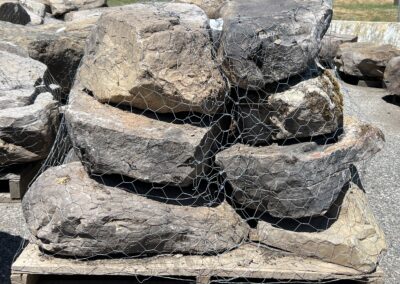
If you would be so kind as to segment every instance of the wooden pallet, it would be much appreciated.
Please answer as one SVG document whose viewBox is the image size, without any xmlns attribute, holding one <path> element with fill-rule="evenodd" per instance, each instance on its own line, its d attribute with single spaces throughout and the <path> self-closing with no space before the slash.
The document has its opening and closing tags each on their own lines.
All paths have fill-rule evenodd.
<svg viewBox="0 0 400 284">
<path fill-rule="evenodd" d="M 21 165 L 16 166 L 9 169 L 3 169 L 0 172 L 0 182 L 2 186 L 0 196 L 0 203 L 19 202 L 23 197 L 28 188 L 29 185 L 40 169 L 41 167 L 41 162 L 35 162 L 37 163 L 32 163 Z"/>
<path fill-rule="evenodd" d="M 33 244 L 28 245 L 14 263 L 12 267 L 11 284 L 33 284 L 40 283 L 40 276 L 56 275 L 61 276 L 71 275 L 80 276 L 146 276 L 169 277 L 194 277 L 197 283 L 205 284 L 214 279 L 223 278 L 232 279 L 237 278 L 312 281 L 358 280 L 362 283 L 368 283 L 383 284 L 383 273 L 379 270 L 372 274 L 363 274 L 353 269 L 309 258 L 302 258 L 270 249 L 254 243 L 248 243 L 232 251 L 215 256 L 202 256 L 166 255 L 143 258 L 86 260 L 82 261 L 72 259 L 58 258 L 44 254 Z M 77 279 L 77 283 L 83 283 Z"/>
</svg>

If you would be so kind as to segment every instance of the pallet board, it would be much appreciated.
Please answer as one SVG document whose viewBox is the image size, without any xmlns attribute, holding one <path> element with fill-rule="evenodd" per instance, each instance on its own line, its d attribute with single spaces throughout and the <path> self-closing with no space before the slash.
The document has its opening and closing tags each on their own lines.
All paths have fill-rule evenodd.
<svg viewBox="0 0 400 284">
<path fill-rule="evenodd" d="M 35 284 L 41 275 L 59 275 L 102 276 L 171 276 L 196 277 L 198 283 L 208 283 L 214 277 L 288 280 L 315 281 L 348 280 L 359 280 L 365 283 L 383 283 L 383 273 L 379 270 L 372 274 L 365 275 L 353 269 L 325 262 L 315 259 L 298 257 L 278 251 L 253 243 L 249 243 L 229 252 L 214 256 L 201 256 L 167 255 L 142 258 L 79 260 L 53 257 L 42 253 L 37 245 L 29 244 L 13 264 L 12 269 L 12 284 Z"/>
</svg>

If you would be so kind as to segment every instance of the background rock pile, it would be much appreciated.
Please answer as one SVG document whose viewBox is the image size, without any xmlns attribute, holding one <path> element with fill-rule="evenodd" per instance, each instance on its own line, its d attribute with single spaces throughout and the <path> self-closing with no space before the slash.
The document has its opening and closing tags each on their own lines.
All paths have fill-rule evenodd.
<svg viewBox="0 0 400 284">
<path fill-rule="evenodd" d="M 317 61 L 322 39 L 331 22 L 332 10 L 328 4 L 319 0 L 297 1 L 233 0 L 221 5 L 206 2 L 191 4 L 179 3 L 138 4 L 89 12 L 79 11 L 69 15 L 69 21 L 47 25 L 42 31 L 50 35 L 44 44 L 40 36 L 34 33 L 20 37 L 19 42 L 32 54 L 56 68 L 60 62 L 68 61 L 67 66 L 75 66 L 83 54 L 74 82 L 62 84 L 66 93 L 72 85 L 65 113 L 65 124 L 75 157 L 65 164 L 47 169 L 36 179 L 23 201 L 24 214 L 34 242 L 50 254 L 81 258 L 109 255 L 133 255 L 140 256 L 165 253 L 215 254 L 234 249 L 247 242 L 257 242 L 304 257 L 311 257 L 353 268 L 362 272 L 373 272 L 386 245 L 383 234 L 369 210 L 363 191 L 351 182 L 356 170 L 354 163 L 368 159 L 381 149 L 384 138 L 379 129 L 343 115 L 343 97 L 334 73 L 321 68 Z M 73 7 L 52 3 L 52 13 L 64 13 Z M 0 33 L 10 37 L 11 30 L 7 24 L 1 24 Z M 84 49 L 80 39 L 89 35 Z"/>
</svg>

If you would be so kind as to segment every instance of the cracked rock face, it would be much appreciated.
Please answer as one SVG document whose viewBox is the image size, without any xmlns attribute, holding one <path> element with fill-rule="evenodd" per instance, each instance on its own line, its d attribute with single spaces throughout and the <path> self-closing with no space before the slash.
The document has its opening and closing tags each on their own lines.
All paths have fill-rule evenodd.
<svg viewBox="0 0 400 284">
<path fill-rule="evenodd" d="M 331 72 L 326 71 L 318 77 L 305 80 L 283 91 L 274 93 L 258 93 L 246 92 L 245 99 L 239 105 L 237 109 L 237 125 L 241 141 L 247 144 L 256 145 L 268 144 L 272 141 L 288 139 L 313 137 L 321 135 L 333 133 L 343 126 L 343 96 L 341 92 L 339 84 Z M 253 94 L 255 98 L 251 98 Z"/>
<path fill-rule="evenodd" d="M 38 245 L 45 250 L 58 255 L 77 257 L 89 257 L 101 255 L 118 254 L 165 253 L 185 253 L 192 254 L 213 253 L 228 250 L 236 247 L 248 236 L 249 230 L 248 226 L 234 211 L 226 201 L 215 207 L 197 207 L 170 205 L 147 198 L 131 192 L 97 183 L 88 176 L 80 162 L 76 162 L 48 169 L 34 182 L 23 200 L 22 207 L 29 229 Z"/>
<path fill-rule="evenodd" d="M 253 90 L 262 89 L 265 84 L 281 80 L 305 71 L 318 54 L 322 37 L 328 28 L 332 17 L 332 10 L 326 1 L 316 0 L 278 0 L 230 0 L 221 8 L 220 13 L 224 21 L 218 53 L 225 74 L 229 79 L 231 84 L 240 88 Z"/>
<path fill-rule="evenodd" d="M 174 3 L 160 3 L 156 4 L 135 4 L 125 11 L 114 11 L 102 15 L 96 27 L 89 38 L 84 57 L 76 77 L 84 87 L 93 93 L 94 97 L 101 102 L 129 105 L 141 109 L 148 109 L 160 113 L 174 113 L 191 111 L 210 114 L 214 113 L 222 106 L 226 88 L 225 82 L 212 55 L 212 44 L 210 37 L 207 17 L 201 9 L 195 5 Z"/>
<path fill-rule="evenodd" d="M 318 223 L 323 224 L 324 228 L 317 232 L 303 232 L 285 229 L 264 221 L 259 221 L 256 229 L 258 237 L 258 241 L 273 247 L 282 249 L 293 253 L 299 256 L 319 258 L 324 261 L 333 263 L 356 269 L 364 273 L 370 273 L 375 270 L 379 262 L 381 255 L 386 251 L 387 247 L 384 234 L 373 215 L 373 211 L 369 208 L 367 198 L 363 190 L 359 189 L 356 185 L 352 184 L 350 189 L 342 194 L 329 211 L 326 216 L 320 218 L 314 226 L 319 227 Z M 325 225 L 327 218 L 331 219 L 331 224 Z"/>
<path fill-rule="evenodd" d="M 179 124 L 160 120 L 145 115 L 122 110 L 112 106 L 103 104 L 77 88 L 73 89 L 70 99 L 71 103 L 66 113 L 66 119 L 70 136 L 75 147 L 80 149 L 81 157 L 85 165 L 92 173 L 109 174 L 120 174 L 146 182 L 184 186 L 192 185 L 197 178 L 204 175 L 209 169 L 209 160 L 221 141 L 224 127 L 229 127 L 229 119 L 223 117 L 216 122 L 204 127 L 186 123 Z"/>
<path fill-rule="evenodd" d="M 367 78 L 379 80 L 383 80 L 385 68 L 392 57 L 400 56 L 400 49 L 388 44 L 382 45 L 365 42 L 357 42 L 353 43 L 345 43 L 340 46 L 336 57 L 334 61 L 337 69 L 347 75 L 363 78 Z"/>
<path fill-rule="evenodd" d="M 344 132 L 334 144 L 320 145 L 314 142 L 301 143 L 285 146 L 274 145 L 261 147 L 255 147 L 238 144 L 217 154 L 216 162 L 226 174 L 226 180 L 232 185 L 234 198 L 245 208 L 252 208 L 262 212 L 266 211 L 273 216 L 283 218 L 297 218 L 323 215 L 337 198 L 344 185 L 351 180 L 350 164 L 370 158 L 382 148 L 384 138 L 381 131 L 369 125 L 363 124 L 351 118 L 346 118 L 344 124 Z"/>
<path fill-rule="evenodd" d="M 16 163 L 22 163 L 39 160 L 45 158 L 50 150 L 55 136 L 55 129 L 57 122 L 57 102 L 53 99 L 53 95 L 47 91 L 52 91 L 44 82 L 44 75 L 47 69 L 45 65 L 30 58 L 21 56 L 3 51 L 0 51 L 0 161 L 0 165 L 8 165 Z"/>
</svg>

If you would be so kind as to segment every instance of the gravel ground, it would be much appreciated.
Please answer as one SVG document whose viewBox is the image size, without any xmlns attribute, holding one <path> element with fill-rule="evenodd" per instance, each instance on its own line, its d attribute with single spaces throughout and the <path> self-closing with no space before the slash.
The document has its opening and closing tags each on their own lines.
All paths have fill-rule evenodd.
<svg viewBox="0 0 400 284">
<path fill-rule="evenodd" d="M 389 247 L 388 251 L 382 261 L 382 266 L 386 275 L 385 283 L 390 284 L 400 283 L 400 241 L 398 237 L 400 230 L 400 193 L 399 189 L 400 179 L 400 107 L 386 102 L 382 98 L 387 95 L 384 90 L 351 86 L 344 84 L 346 109 L 347 113 L 358 117 L 365 121 L 373 123 L 378 126 L 384 131 L 387 140 L 385 149 L 372 160 L 366 163 L 367 168 L 364 172 L 364 166 L 360 166 L 361 178 L 376 216 L 385 231 Z M 19 203 L 5 204 L 0 204 L 0 210 L 2 217 L 0 217 L 0 283 L 8 283 L 10 267 L 15 254 L 19 251 L 25 241 L 26 231 Z"/>
</svg>

